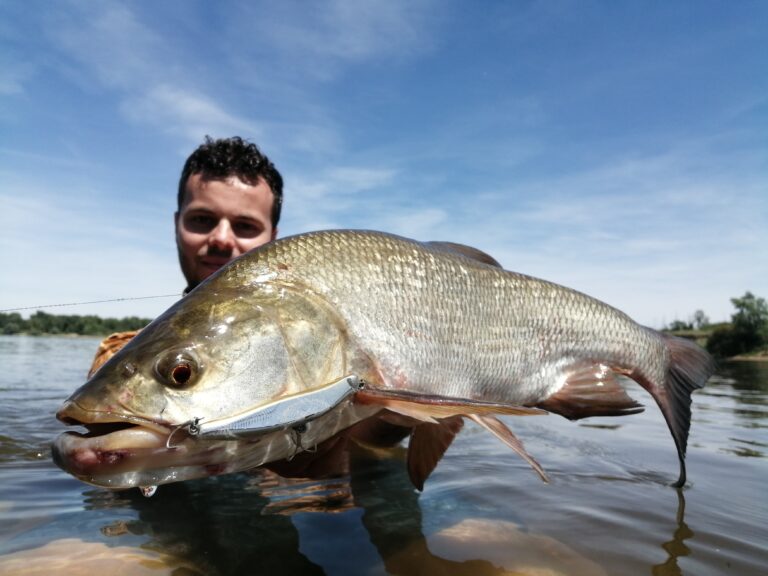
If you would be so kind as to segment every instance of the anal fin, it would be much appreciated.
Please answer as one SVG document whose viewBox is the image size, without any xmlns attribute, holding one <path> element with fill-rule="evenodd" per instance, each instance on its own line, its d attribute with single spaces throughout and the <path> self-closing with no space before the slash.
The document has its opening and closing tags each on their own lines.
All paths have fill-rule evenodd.
<svg viewBox="0 0 768 576">
<path fill-rule="evenodd" d="M 572 420 L 595 416 L 621 416 L 639 413 L 644 410 L 643 406 L 628 396 L 609 367 L 601 364 L 590 364 L 579 369 L 568 376 L 565 384 L 558 392 L 535 406 L 559 414 Z"/>
</svg>

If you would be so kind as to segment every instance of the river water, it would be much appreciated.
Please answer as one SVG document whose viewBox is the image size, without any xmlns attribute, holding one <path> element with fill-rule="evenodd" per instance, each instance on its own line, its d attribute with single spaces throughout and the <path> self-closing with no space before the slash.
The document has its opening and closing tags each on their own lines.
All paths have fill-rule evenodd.
<svg viewBox="0 0 768 576">
<path fill-rule="evenodd" d="M 326 482 L 289 482 L 265 473 L 241 474 L 162 486 L 153 498 L 143 498 L 137 490 L 112 492 L 82 484 L 51 463 L 49 442 L 65 428 L 53 416 L 60 403 L 81 383 L 97 345 L 97 339 L 0 336 L 0 574 L 175 574 L 264 574 L 627 575 L 768 575 L 768 363 L 725 363 L 706 388 L 695 393 L 688 453 L 688 483 L 682 491 L 670 487 L 678 472 L 675 447 L 658 410 L 644 391 L 630 383 L 630 394 L 648 407 L 643 414 L 620 418 L 593 418 L 575 424 L 557 416 L 505 419 L 549 474 L 552 483 L 544 484 L 516 455 L 479 427 L 467 424 L 420 493 L 411 488 L 400 450 L 361 463 L 350 477 Z"/>
</svg>

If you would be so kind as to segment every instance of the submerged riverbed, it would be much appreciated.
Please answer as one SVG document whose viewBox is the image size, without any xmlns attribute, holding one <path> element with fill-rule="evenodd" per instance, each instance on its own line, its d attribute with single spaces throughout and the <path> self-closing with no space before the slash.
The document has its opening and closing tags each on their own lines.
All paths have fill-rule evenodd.
<svg viewBox="0 0 768 576">
<path fill-rule="evenodd" d="M 90 574 L 99 572 L 127 574 L 289 574 L 602 575 L 765 575 L 768 555 L 768 362 L 724 363 L 705 389 L 695 393 L 688 451 L 688 483 L 682 491 L 669 487 L 679 473 L 674 443 L 655 404 L 643 390 L 630 383 L 630 394 L 647 406 L 643 414 L 620 418 L 591 418 L 576 424 L 557 416 L 504 418 L 549 474 L 552 483 L 544 484 L 515 454 L 478 427 L 468 423 L 419 494 L 410 485 L 400 450 L 358 463 L 351 477 L 327 482 L 290 482 L 265 473 L 241 474 L 163 486 L 149 500 L 136 491 L 112 492 L 82 484 L 51 463 L 49 442 L 65 428 L 53 416 L 62 401 L 83 381 L 99 339 L 0 336 L 0 574 Z"/>
</svg>

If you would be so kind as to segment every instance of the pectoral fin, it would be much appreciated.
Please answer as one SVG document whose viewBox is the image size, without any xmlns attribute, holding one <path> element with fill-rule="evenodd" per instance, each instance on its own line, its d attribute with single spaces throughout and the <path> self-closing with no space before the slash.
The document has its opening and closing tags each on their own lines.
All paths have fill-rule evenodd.
<svg viewBox="0 0 768 576">
<path fill-rule="evenodd" d="M 511 448 L 529 464 L 538 474 L 544 482 L 549 483 L 548 477 L 538 462 L 530 455 L 526 451 L 522 443 L 503 422 L 491 415 L 473 415 L 468 416 L 474 421 L 489 431 Z"/>
<path fill-rule="evenodd" d="M 568 377 L 565 384 L 558 392 L 535 406 L 545 410 L 559 414 L 571 420 L 594 416 L 620 416 L 638 413 L 644 410 L 643 406 L 628 396 L 609 367 L 601 364 L 590 364 L 575 371 Z"/>
<path fill-rule="evenodd" d="M 417 426 L 412 430 L 407 453 L 407 464 L 409 476 L 415 487 L 419 490 L 423 490 L 424 482 L 432 472 L 443 455 L 452 442 L 455 436 L 463 426 L 463 420 L 459 415 L 441 420 L 439 423 L 424 423 Z"/>
</svg>

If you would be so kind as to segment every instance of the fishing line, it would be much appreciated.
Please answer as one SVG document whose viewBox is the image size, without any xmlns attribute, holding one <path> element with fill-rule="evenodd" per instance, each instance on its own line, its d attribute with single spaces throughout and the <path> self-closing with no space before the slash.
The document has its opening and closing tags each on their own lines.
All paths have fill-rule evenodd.
<svg viewBox="0 0 768 576">
<path fill-rule="evenodd" d="M 158 295 L 152 296 L 130 297 L 81 302 L 52 304 L 5 309 L 0 309 L 0 313 L 13 312 L 45 308 L 61 307 L 85 305 L 95 304 L 138 300 L 151 299 L 174 297 L 179 297 L 182 295 L 177 293 L 175 294 Z"/>
</svg>

